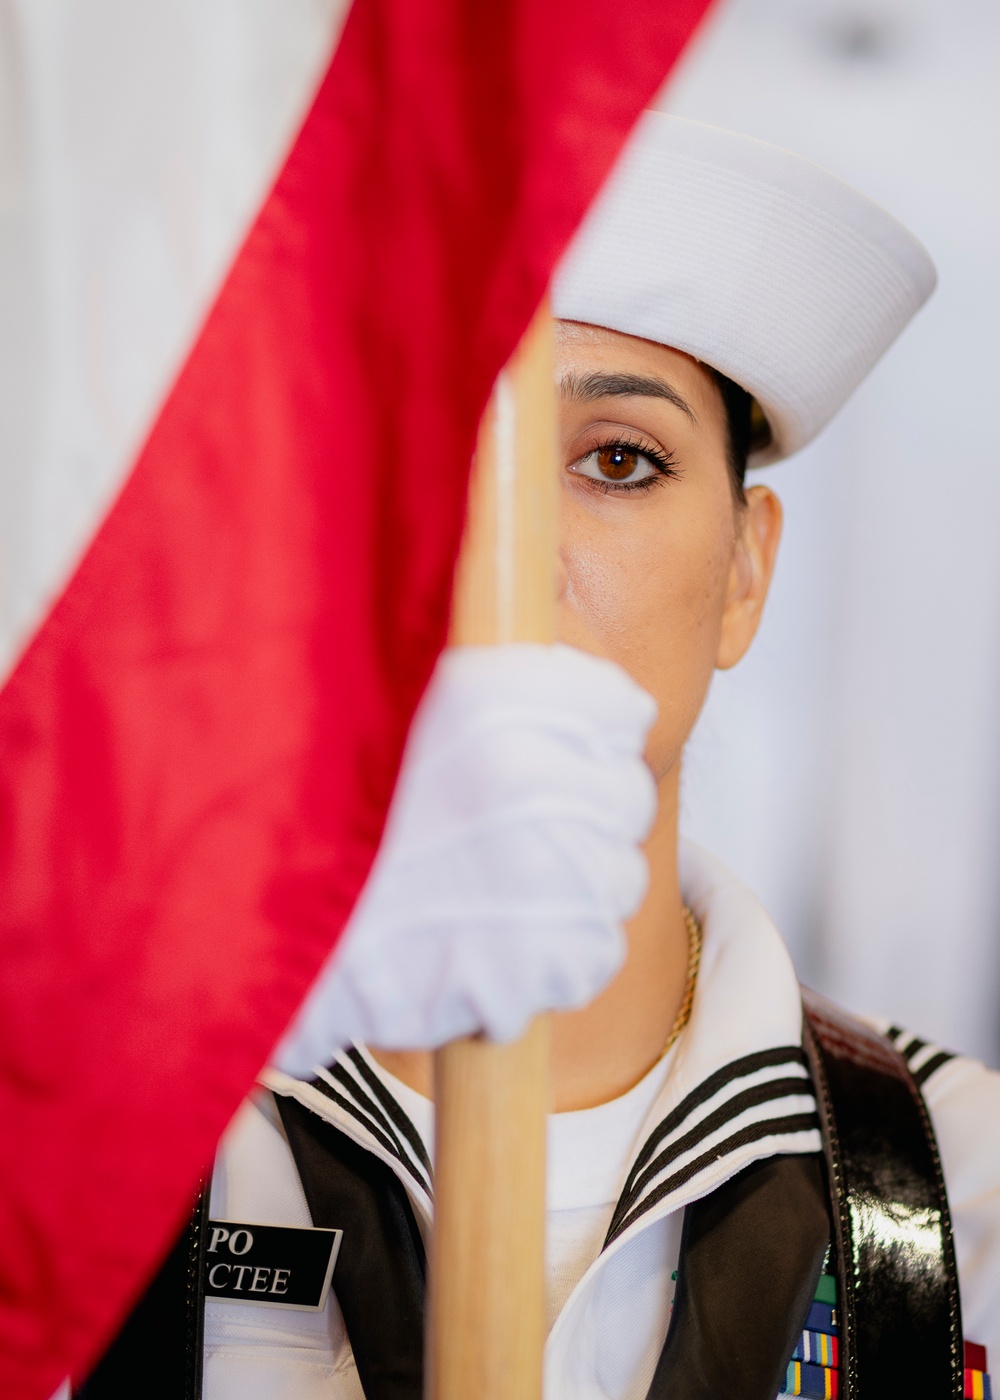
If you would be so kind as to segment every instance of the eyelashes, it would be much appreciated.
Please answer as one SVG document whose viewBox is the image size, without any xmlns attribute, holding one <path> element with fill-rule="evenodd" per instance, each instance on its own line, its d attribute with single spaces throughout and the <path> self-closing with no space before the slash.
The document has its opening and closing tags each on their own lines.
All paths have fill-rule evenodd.
<svg viewBox="0 0 1000 1400">
<path fill-rule="evenodd" d="M 651 489 L 669 479 L 677 479 L 680 474 L 675 456 L 628 434 L 619 434 L 600 443 L 569 466 L 568 471 L 587 480 L 589 486 L 606 494 L 620 494 Z"/>
</svg>

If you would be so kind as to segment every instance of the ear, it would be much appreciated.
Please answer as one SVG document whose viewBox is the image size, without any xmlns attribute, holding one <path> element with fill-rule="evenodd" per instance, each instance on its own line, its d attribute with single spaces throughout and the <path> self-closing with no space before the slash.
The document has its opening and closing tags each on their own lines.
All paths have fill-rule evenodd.
<svg viewBox="0 0 1000 1400">
<path fill-rule="evenodd" d="M 783 514 L 780 501 L 768 487 L 754 485 L 746 493 L 746 501 L 739 513 L 716 663 L 718 669 L 728 669 L 737 663 L 746 652 L 757 630 L 771 581 L 781 533 Z"/>
</svg>

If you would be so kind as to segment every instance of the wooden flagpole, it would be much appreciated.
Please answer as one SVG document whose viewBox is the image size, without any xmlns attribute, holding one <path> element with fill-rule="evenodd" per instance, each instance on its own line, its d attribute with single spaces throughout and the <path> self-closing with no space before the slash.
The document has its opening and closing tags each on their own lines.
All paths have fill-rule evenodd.
<svg viewBox="0 0 1000 1400">
<path fill-rule="evenodd" d="M 544 1337 L 545 1118 L 549 1098 L 547 1021 L 539 1017 L 519 1042 L 499 1046 L 474 1037 L 447 1045 L 435 1057 L 436 1137 L 434 1234 L 431 1252 L 427 1395 L 432 1400 L 541 1400 Z M 457 573 L 451 639 L 456 644 L 493 644 L 511 641 L 552 642 L 555 636 L 558 477 L 551 317 L 545 302 L 497 382 L 480 430 L 471 482 L 467 526 Z"/>
</svg>

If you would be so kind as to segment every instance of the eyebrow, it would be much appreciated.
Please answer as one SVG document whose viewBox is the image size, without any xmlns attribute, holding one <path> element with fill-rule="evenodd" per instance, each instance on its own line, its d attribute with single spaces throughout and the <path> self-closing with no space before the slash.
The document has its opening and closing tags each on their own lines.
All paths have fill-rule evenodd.
<svg viewBox="0 0 1000 1400">
<path fill-rule="evenodd" d="M 625 373 L 605 373 L 596 372 L 582 376 L 567 374 L 561 380 L 560 389 L 563 396 L 578 402 L 590 402 L 607 397 L 619 397 L 640 396 L 666 400 L 683 412 L 693 423 L 697 424 L 696 415 L 684 398 L 666 381 L 658 377 Z"/>
</svg>

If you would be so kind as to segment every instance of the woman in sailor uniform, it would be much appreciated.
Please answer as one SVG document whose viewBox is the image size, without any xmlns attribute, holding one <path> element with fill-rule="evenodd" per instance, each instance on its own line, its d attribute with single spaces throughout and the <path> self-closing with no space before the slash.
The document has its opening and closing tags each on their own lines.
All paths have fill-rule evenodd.
<svg viewBox="0 0 1000 1400">
<path fill-rule="evenodd" d="M 350 934 L 298 1025 L 229 1129 L 196 1219 L 167 1270 L 82 1393 L 111 1395 L 141 1337 L 155 1336 L 166 1367 L 187 1347 L 175 1394 L 212 1400 L 417 1400 L 421 1388 L 424 1255 L 433 1212 L 433 1111 L 428 1051 L 411 1049 L 478 1026 L 509 1035 L 539 1006 L 577 1006 L 554 1017 L 548 1201 L 547 1400 L 707 1397 L 772 1400 L 775 1395 L 988 1395 L 986 1350 L 1000 1346 L 1000 1076 L 889 1025 L 863 1026 L 803 994 L 780 936 L 758 900 L 706 852 L 677 840 L 680 761 L 715 668 L 735 665 L 753 641 L 781 534 L 781 507 L 765 483 L 744 484 L 745 469 L 792 454 L 822 428 L 931 293 L 935 273 L 923 248 L 883 210 L 811 163 L 758 142 L 660 114 L 648 114 L 561 266 L 554 288 L 563 467 L 561 641 L 540 676 L 522 656 L 517 725 L 536 707 L 541 731 L 591 704 L 594 813 L 573 837 L 588 859 L 553 883 L 576 910 L 572 948 L 584 948 L 587 897 L 620 918 L 630 908 L 625 959 L 603 991 L 568 983 L 572 949 L 527 987 L 498 977 L 495 963 L 438 956 L 448 934 L 419 912 L 438 898 L 430 832 L 447 822 L 442 791 L 491 788 L 482 768 L 483 716 L 502 687 L 496 655 L 448 662 L 424 704 L 382 855 L 360 913 L 382 938 Z M 314 1312 L 288 1307 L 272 1290 L 287 1281 L 273 1259 L 235 1275 L 221 1235 L 257 1225 L 341 1231 L 331 1287 Z M 440 879 L 468 914 L 491 867 L 453 840 Z M 650 821 L 648 794 L 625 758 L 617 720 L 643 743 L 658 802 L 644 845 L 649 886 L 631 858 Z M 616 857 L 602 866 L 601 817 L 623 832 Z M 193 1260 L 199 1282 L 170 1290 L 168 1272 Z M 528 782 L 557 782 L 542 759 L 522 764 Z M 532 913 L 537 931 L 559 924 L 540 895 Z M 385 931 L 408 923 L 417 930 L 408 946 Z M 524 817 L 535 848 L 553 834 Z M 481 907 L 499 908 L 504 892 L 488 887 Z M 477 742 L 463 749 L 465 715 Z"/>
</svg>

